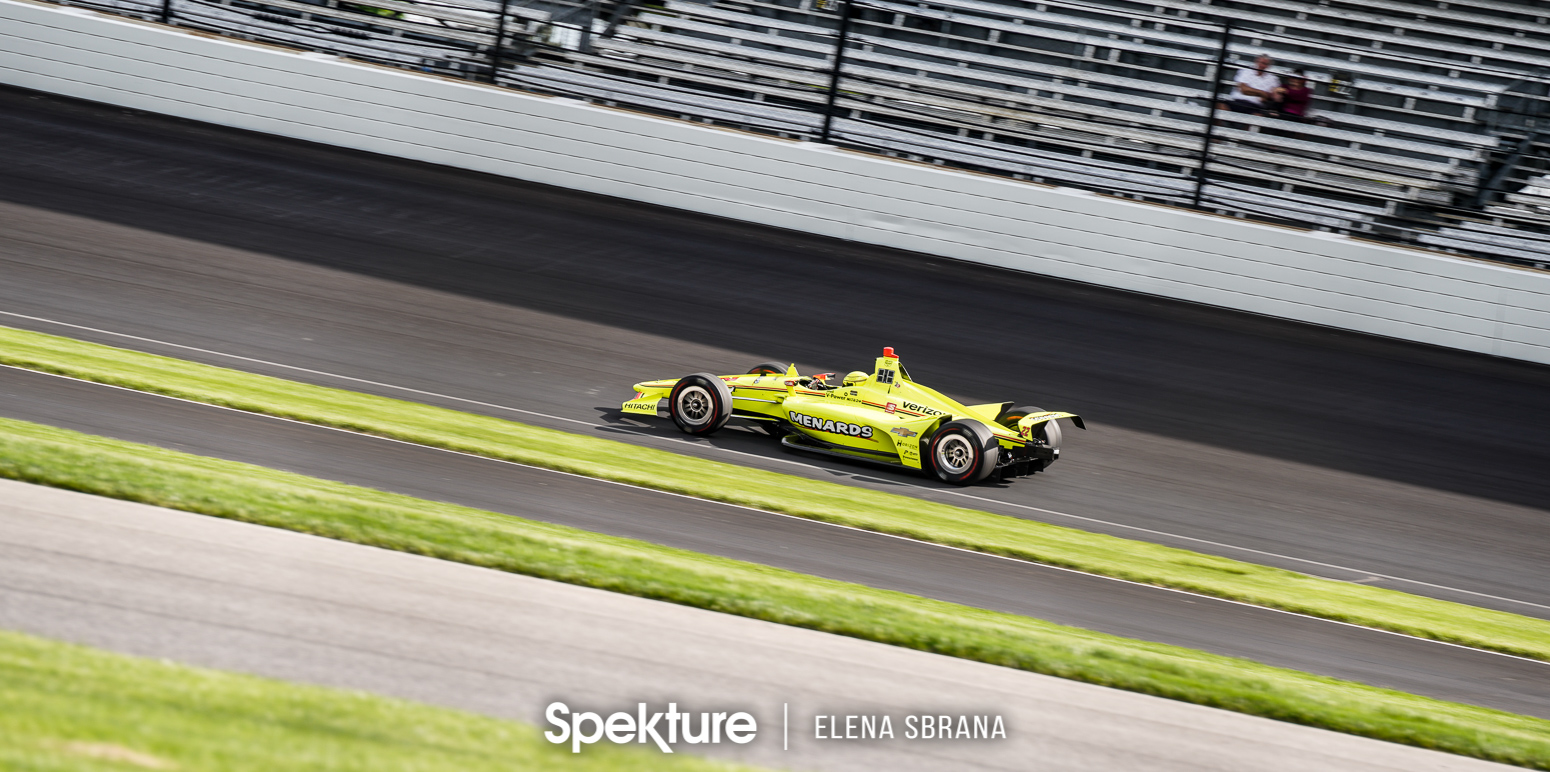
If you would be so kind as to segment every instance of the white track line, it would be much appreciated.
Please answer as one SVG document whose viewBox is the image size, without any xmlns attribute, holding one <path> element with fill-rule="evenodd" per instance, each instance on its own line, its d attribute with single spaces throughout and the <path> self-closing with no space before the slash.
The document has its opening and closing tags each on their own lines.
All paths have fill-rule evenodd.
<svg viewBox="0 0 1550 772">
<path fill-rule="evenodd" d="M 195 405 L 203 408 L 220 410 L 383 442 L 392 443 L 583 480 L 633 489 L 652 494 L 688 499 L 699 503 L 738 509 L 766 515 L 902 541 L 934 549 L 946 550 L 1073 574 L 1154 590 L 1178 594 L 1213 602 L 1222 603 L 1414 640 L 1427 643 L 1550 666 L 1550 662 L 1538 659 L 1381 629 L 1357 624 L 1179 589 L 1130 580 L 1019 558 L 990 553 L 862 528 L 708 499 L 622 482 L 573 473 L 356 431 L 150 392 L 53 373 L 0 364 L 3 368 L 87 384 L 94 387 L 114 389 L 144 396 Z"/>
<path fill-rule="evenodd" d="M 238 355 L 12 312 L 0 311 L 2 315 L 242 361 L 462 403 L 640 436 L 650 439 L 679 442 L 698 448 L 830 472 L 828 468 L 789 459 L 744 452 L 678 438 L 666 438 L 613 425 L 596 423 L 497 404 Z M 1443 585 L 1199 538 L 1112 521 L 1066 513 L 1013 502 L 1000 501 L 959 491 L 940 489 L 906 483 L 907 487 L 970 500 L 1141 533 L 1257 555 L 1423 587 L 1541 609 L 1550 610 L 1549 605 Z"/>
</svg>

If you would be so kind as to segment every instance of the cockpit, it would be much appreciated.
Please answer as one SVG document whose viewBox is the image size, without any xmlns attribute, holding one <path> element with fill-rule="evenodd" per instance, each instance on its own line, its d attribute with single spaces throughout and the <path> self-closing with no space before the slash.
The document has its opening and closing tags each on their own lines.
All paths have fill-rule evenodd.
<svg viewBox="0 0 1550 772">
<path fill-rule="evenodd" d="M 810 390 L 828 391 L 843 387 L 855 387 L 863 385 L 872 380 L 872 375 L 860 370 L 850 372 L 841 377 L 836 373 L 825 373 L 799 378 L 797 383 Z"/>
<path fill-rule="evenodd" d="M 896 356 L 892 347 L 886 347 L 882 358 L 878 359 L 875 374 L 859 370 L 849 372 L 842 377 L 837 373 L 824 373 L 799 377 L 796 382 L 805 389 L 817 391 L 831 391 L 843 387 L 856 387 L 874 383 L 888 388 L 898 380 L 911 381 L 910 376 Z"/>
</svg>

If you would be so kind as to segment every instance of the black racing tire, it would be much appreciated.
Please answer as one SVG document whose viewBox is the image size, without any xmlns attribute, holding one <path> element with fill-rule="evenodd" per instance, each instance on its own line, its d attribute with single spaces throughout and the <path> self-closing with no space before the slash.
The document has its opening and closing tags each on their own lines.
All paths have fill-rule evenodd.
<svg viewBox="0 0 1550 772">
<path fill-rule="evenodd" d="M 698 373 L 681 378 L 674 386 L 669 395 L 669 414 L 683 433 L 698 436 L 708 435 L 724 427 L 732 415 L 732 396 L 730 388 L 720 378 L 708 373 Z"/>
<path fill-rule="evenodd" d="M 954 485 L 970 485 L 985 479 L 995 471 L 1000 451 L 999 442 L 984 424 L 971 420 L 954 420 L 943 425 L 931 436 L 927 457 L 932 469 L 940 480 Z"/>
<path fill-rule="evenodd" d="M 1030 406 L 1017 406 L 1002 411 L 1001 415 L 997 417 L 997 422 L 1016 433 L 1018 421 L 1030 414 L 1045 412 L 1042 408 Z M 1034 436 L 1047 442 L 1052 449 L 1059 449 L 1063 438 L 1062 431 L 1057 420 L 1050 420 L 1035 428 Z"/>
<path fill-rule="evenodd" d="M 749 369 L 747 374 L 762 375 L 785 375 L 789 368 L 789 364 L 785 364 L 778 362 L 762 362 Z"/>
</svg>

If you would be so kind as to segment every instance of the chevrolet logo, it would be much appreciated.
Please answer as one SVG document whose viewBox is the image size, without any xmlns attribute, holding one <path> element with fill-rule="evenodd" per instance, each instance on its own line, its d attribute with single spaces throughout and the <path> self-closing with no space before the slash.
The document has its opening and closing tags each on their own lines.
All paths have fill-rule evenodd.
<svg viewBox="0 0 1550 772">
<path fill-rule="evenodd" d="M 890 430 L 890 432 L 905 438 L 913 437 L 918 435 L 918 432 L 917 432 L 905 427 L 897 427 Z"/>
</svg>

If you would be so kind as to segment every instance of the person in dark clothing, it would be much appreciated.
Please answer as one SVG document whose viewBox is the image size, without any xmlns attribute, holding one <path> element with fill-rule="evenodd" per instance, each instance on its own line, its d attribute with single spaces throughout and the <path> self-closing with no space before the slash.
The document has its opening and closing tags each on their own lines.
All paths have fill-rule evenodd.
<svg viewBox="0 0 1550 772">
<path fill-rule="evenodd" d="M 1277 116 L 1286 119 L 1306 123 L 1312 122 L 1309 112 L 1312 92 L 1308 86 L 1304 71 L 1297 68 L 1284 85 L 1275 89 L 1271 100 Z"/>
</svg>

